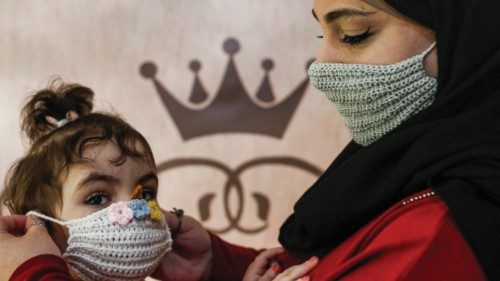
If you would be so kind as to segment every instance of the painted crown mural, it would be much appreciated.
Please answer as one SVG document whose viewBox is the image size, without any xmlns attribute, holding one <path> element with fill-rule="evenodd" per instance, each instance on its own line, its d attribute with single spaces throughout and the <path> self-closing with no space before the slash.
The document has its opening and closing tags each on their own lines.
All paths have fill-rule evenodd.
<svg viewBox="0 0 500 281">
<path fill-rule="evenodd" d="M 221 84 L 218 91 L 207 105 L 200 109 L 191 108 L 180 103 L 157 78 L 157 66 L 152 62 L 144 62 L 140 68 L 140 72 L 143 77 L 152 81 L 159 96 L 174 122 L 183 140 L 187 141 L 191 139 L 221 133 L 244 133 L 264 135 L 278 139 L 282 138 L 309 84 L 308 78 L 300 81 L 293 91 L 281 102 L 276 102 L 269 75 L 275 65 L 271 59 L 263 59 L 262 64 L 264 76 L 254 98 L 249 95 L 238 72 L 234 58 L 240 49 L 239 42 L 233 38 L 228 38 L 223 44 L 223 49 L 229 58 Z M 227 176 L 223 191 L 223 207 L 228 223 L 226 227 L 210 230 L 217 233 L 224 233 L 233 229 L 250 234 L 260 232 L 268 226 L 268 218 L 270 206 L 270 200 L 266 195 L 260 192 L 253 192 L 252 196 L 257 206 L 257 215 L 263 222 L 261 226 L 250 228 L 241 225 L 240 221 L 244 212 L 245 193 L 240 177 L 244 171 L 264 165 L 283 165 L 303 170 L 316 176 L 321 175 L 321 170 L 315 166 L 300 159 L 286 156 L 256 158 L 243 163 L 236 168 L 232 168 L 217 160 L 200 158 L 186 158 L 172 159 L 158 164 L 158 172 L 166 172 L 176 168 L 187 166 L 198 166 L 207 167 L 220 171 Z M 210 96 L 205 89 L 198 75 L 202 64 L 197 60 L 192 60 L 189 65 L 194 74 L 194 81 L 189 99 L 192 104 L 200 105 L 207 102 Z M 198 206 L 201 220 L 206 221 L 210 216 L 210 207 L 216 193 L 206 193 L 199 199 Z M 231 190 L 236 193 L 237 204 L 229 204 Z M 231 205 L 236 206 L 236 210 L 230 210 Z M 306 69 L 312 61 L 311 59 L 306 65 Z"/>
<path fill-rule="evenodd" d="M 155 63 L 149 62 L 142 64 L 140 71 L 143 77 L 152 80 L 164 105 L 170 114 L 183 139 L 186 140 L 207 135 L 221 133 L 249 133 L 266 135 L 271 137 L 282 138 L 287 127 L 308 86 L 308 78 L 304 79 L 283 102 L 276 103 L 268 72 L 273 70 L 274 62 L 270 59 L 262 60 L 262 67 L 264 71 L 264 76 L 255 97 L 255 101 L 251 98 L 244 86 L 236 68 L 234 57 L 240 49 L 240 45 L 236 39 L 230 38 L 223 43 L 223 48 L 229 59 L 221 85 L 212 101 L 205 107 L 201 109 L 192 109 L 181 104 L 156 77 L 157 69 Z M 197 60 L 192 60 L 189 66 L 194 73 L 194 81 L 189 101 L 194 104 L 201 104 L 208 100 L 209 96 L 198 75 L 202 64 Z"/>
</svg>

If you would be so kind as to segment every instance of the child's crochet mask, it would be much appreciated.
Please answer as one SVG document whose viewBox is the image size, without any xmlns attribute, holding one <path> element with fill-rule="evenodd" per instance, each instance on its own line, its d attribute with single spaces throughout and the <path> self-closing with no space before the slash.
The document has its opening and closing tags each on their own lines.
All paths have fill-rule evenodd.
<svg viewBox="0 0 500 281">
<path fill-rule="evenodd" d="M 397 127 L 403 122 L 432 104 L 436 93 L 438 84 L 436 79 L 427 75 L 424 69 L 423 61 L 425 57 L 434 47 L 435 43 L 422 53 L 395 64 L 385 65 L 352 64 L 336 63 L 312 63 L 309 70 L 310 81 L 316 88 L 325 93 L 328 98 L 337 105 L 339 112 L 343 116 L 355 142 L 364 146 L 369 145 Z"/>
<path fill-rule="evenodd" d="M 29 213 L 67 227 L 69 231 L 68 246 L 63 256 L 71 269 L 83 280 L 142 280 L 153 272 L 159 264 L 164 254 L 171 249 L 172 241 L 170 232 L 163 216 L 157 214 L 158 208 L 151 208 L 157 205 L 155 200 L 148 202 L 143 199 L 135 199 L 129 202 L 122 202 L 114 203 L 108 207 L 82 218 L 70 220 L 64 222 L 33 211 Z M 155 214 L 152 219 L 151 213 Z"/>
</svg>

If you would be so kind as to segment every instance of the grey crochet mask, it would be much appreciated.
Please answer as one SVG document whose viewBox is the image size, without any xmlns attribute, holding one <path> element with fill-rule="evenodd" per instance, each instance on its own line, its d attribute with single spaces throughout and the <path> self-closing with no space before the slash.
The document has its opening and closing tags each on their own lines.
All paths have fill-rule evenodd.
<svg viewBox="0 0 500 281">
<path fill-rule="evenodd" d="M 434 47 L 435 43 L 426 50 L 420 54 L 395 64 L 387 65 L 346 64 L 340 63 L 312 63 L 309 69 L 310 81 L 316 88 L 325 93 L 328 98 L 337 105 L 339 112 L 343 116 L 355 142 L 364 146 L 369 145 L 397 127 L 407 119 L 431 105 L 434 99 L 438 84 L 436 79 L 427 75 L 424 70 L 423 61 L 425 57 Z"/>
</svg>

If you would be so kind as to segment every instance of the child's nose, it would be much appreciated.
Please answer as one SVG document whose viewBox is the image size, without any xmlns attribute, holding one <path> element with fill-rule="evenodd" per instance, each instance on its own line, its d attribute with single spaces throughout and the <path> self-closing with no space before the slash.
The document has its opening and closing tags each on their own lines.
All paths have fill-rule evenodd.
<svg viewBox="0 0 500 281">
<path fill-rule="evenodd" d="M 133 199 L 141 199 L 142 197 L 143 190 L 141 185 L 137 185 L 131 192 L 130 188 L 123 187 L 121 190 L 123 190 L 117 196 L 117 200 L 115 201 L 129 201 Z"/>
</svg>

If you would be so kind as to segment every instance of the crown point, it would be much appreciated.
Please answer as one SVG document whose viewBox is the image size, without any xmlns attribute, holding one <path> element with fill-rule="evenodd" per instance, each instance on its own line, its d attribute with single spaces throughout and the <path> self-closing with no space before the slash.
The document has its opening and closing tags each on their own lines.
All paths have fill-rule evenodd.
<svg viewBox="0 0 500 281">
<path fill-rule="evenodd" d="M 238 41 L 237 40 L 233 38 L 226 39 L 223 45 L 223 48 L 226 53 L 230 55 L 234 55 L 235 54 L 240 50 L 240 46 Z"/>
<path fill-rule="evenodd" d="M 197 60 L 192 60 L 189 65 L 189 67 L 193 72 L 197 73 L 201 68 L 201 63 Z"/>
<path fill-rule="evenodd" d="M 267 72 L 268 72 L 274 68 L 274 62 L 270 59 L 266 59 L 262 61 L 262 68 Z"/>
<path fill-rule="evenodd" d="M 305 67 L 306 71 L 307 72 L 311 65 L 312 64 L 314 63 L 315 59 L 316 58 L 311 58 L 306 64 L 306 69 Z"/>
<path fill-rule="evenodd" d="M 155 64 L 151 62 L 146 62 L 141 65 L 140 70 L 141 75 L 145 78 L 154 78 L 157 72 L 157 68 Z"/>
</svg>

